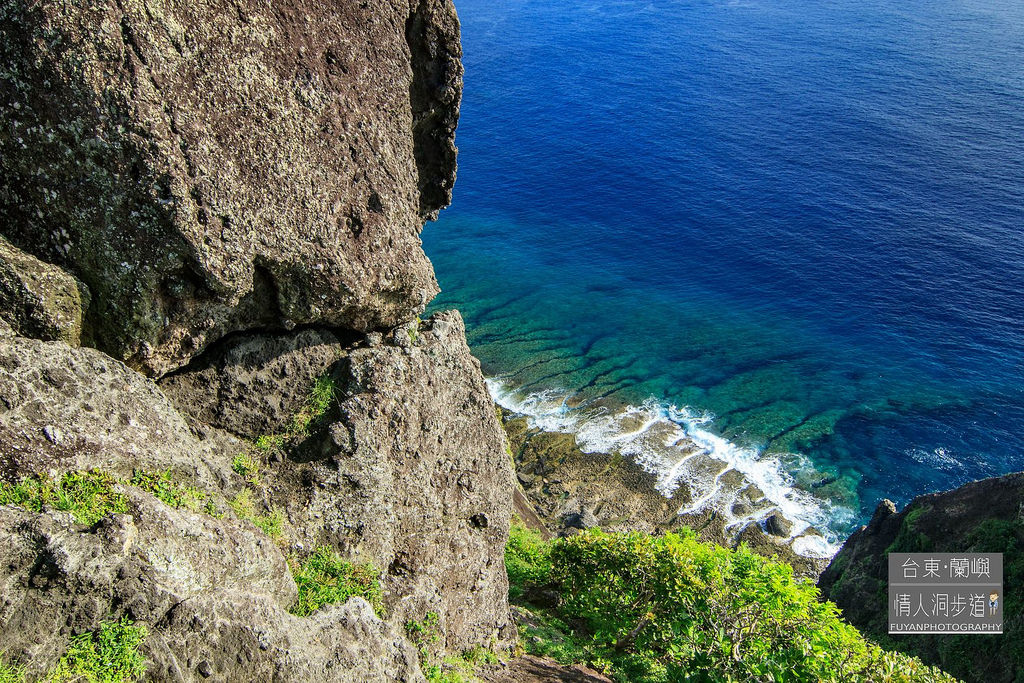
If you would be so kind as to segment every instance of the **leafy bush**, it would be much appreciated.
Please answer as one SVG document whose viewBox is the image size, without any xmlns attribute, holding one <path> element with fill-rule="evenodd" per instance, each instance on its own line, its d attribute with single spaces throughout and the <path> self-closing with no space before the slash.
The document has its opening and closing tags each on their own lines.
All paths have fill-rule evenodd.
<svg viewBox="0 0 1024 683">
<path fill-rule="evenodd" d="M 512 533 L 506 556 L 513 595 L 529 595 L 538 588 L 557 591 L 558 607 L 535 627 L 527 627 L 527 648 L 570 661 L 585 661 L 602 668 L 621 681 L 656 683 L 689 680 L 724 681 L 948 681 L 952 678 L 903 655 L 886 652 L 868 642 L 852 627 L 841 620 L 834 604 L 820 601 L 815 585 L 794 579 L 790 565 L 756 556 L 744 548 L 735 551 L 696 540 L 691 532 L 654 537 L 640 533 L 606 534 L 597 529 L 546 544 L 518 529 Z M 554 628 L 564 634 L 560 647 L 549 647 L 555 639 L 543 632 Z"/>
<path fill-rule="evenodd" d="M 331 377 L 325 375 L 316 379 L 312 387 L 303 407 L 293 416 L 290 435 L 295 436 L 307 433 L 311 424 L 320 419 L 327 411 L 336 394 L 336 384 Z"/>
<path fill-rule="evenodd" d="M 248 453 L 241 453 L 236 455 L 232 462 L 232 467 L 233 471 L 246 479 L 251 485 L 258 486 L 260 483 L 260 464 L 258 460 Z"/>
<path fill-rule="evenodd" d="M 55 482 L 44 476 L 27 478 L 14 485 L 0 482 L 0 505 L 15 504 L 40 513 L 47 507 L 69 512 L 82 524 L 93 525 L 110 513 L 124 513 L 128 511 L 127 500 L 124 495 L 113 490 L 118 481 L 108 474 L 97 470 L 86 472 L 68 472 Z"/>
<path fill-rule="evenodd" d="M 549 580 L 551 571 L 550 545 L 542 540 L 539 534 L 520 524 L 513 524 L 510 529 L 509 537 L 506 549 L 506 566 L 510 587 L 510 598 L 514 600 L 522 597 L 524 588 L 531 586 L 540 586 Z"/>
<path fill-rule="evenodd" d="M 297 616 L 308 616 L 324 605 L 343 602 L 353 596 L 363 597 L 371 604 L 379 617 L 384 615 L 383 598 L 379 581 L 379 572 L 371 564 L 356 564 L 344 560 L 328 547 L 322 547 L 315 550 L 304 563 L 293 569 L 293 574 L 298 590 L 298 600 L 290 611 Z"/>
</svg>

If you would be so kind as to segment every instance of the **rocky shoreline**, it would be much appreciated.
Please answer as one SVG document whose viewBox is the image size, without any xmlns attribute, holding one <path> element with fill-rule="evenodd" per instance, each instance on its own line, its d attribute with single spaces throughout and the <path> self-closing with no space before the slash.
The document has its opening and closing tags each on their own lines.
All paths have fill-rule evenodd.
<svg viewBox="0 0 1024 683">
<path fill-rule="evenodd" d="M 677 513 L 690 502 L 688 490 L 682 485 L 669 498 L 656 491 L 657 477 L 626 456 L 616 453 L 585 453 L 580 449 L 573 434 L 550 432 L 531 426 L 527 417 L 501 408 L 502 421 L 509 443 L 516 471 L 517 481 L 535 513 L 543 522 L 545 529 L 557 535 L 572 534 L 593 526 L 608 531 L 639 531 L 657 534 L 676 530 L 684 526 L 692 528 L 700 539 L 732 547 L 745 543 L 758 554 L 781 559 L 792 565 L 798 575 L 815 578 L 828 566 L 829 558 L 806 557 L 793 551 L 789 522 L 779 514 L 769 515 L 764 526 L 754 521 L 737 531 L 727 527 L 725 517 L 711 508 L 684 514 Z"/>
</svg>

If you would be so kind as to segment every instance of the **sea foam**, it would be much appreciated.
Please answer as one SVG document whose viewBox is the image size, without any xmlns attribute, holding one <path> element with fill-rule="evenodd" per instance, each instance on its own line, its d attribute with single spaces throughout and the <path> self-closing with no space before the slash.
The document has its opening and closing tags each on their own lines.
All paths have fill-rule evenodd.
<svg viewBox="0 0 1024 683">
<path fill-rule="evenodd" d="M 808 557 L 831 557 L 838 550 L 839 536 L 832 528 L 851 523 L 855 512 L 796 487 L 790 469 L 810 466 L 806 458 L 787 454 L 785 465 L 781 456 L 734 443 L 712 432 L 713 415 L 669 405 L 651 399 L 639 405 L 571 405 L 567 394 L 554 391 L 523 393 L 498 377 L 486 380 L 494 402 L 510 411 L 526 416 L 530 425 L 545 431 L 574 434 L 579 448 L 586 453 L 617 453 L 630 458 L 656 478 L 655 490 L 669 498 L 681 486 L 689 487 L 690 501 L 677 512 L 684 516 L 712 508 L 725 518 L 727 531 L 737 534 L 749 524 L 763 524 L 770 515 L 781 512 L 793 525 L 788 541 L 795 552 Z"/>
</svg>

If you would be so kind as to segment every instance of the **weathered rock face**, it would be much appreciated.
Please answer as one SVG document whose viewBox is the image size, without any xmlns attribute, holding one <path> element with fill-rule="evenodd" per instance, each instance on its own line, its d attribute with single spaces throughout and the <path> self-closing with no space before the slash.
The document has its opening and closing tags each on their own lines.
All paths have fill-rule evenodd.
<svg viewBox="0 0 1024 683">
<path fill-rule="evenodd" d="M 95 530 L 75 525 L 65 512 L 37 514 L 0 505 L 0 540 L 6 557 L 19 558 L 0 569 L 0 638 L 6 654 L 42 670 L 52 664 L 69 635 L 93 628 L 108 615 L 128 614 L 152 630 L 146 646 L 155 679 L 191 680 L 212 670 L 224 680 L 260 680 L 277 675 L 283 680 L 420 680 L 415 650 L 402 636 L 404 623 L 437 613 L 441 649 L 455 653 L 479 644 L 502 648 L 513 641 L 503 556 L 510 514 L 511 469 L 502 434 L 477 364 L 466 345 L 461 318 L 453 312 L 344 346 L 323 333 L 303 333 L 276 345 L 260 336 L 225 345 L 223 358 L 237 358 L 261 339 L 268 353 L 262 365 L 247 365 L 247 384 L 215 363 L 196 373 L 215 373 L 214 385 L 229 387 L 233 400 L 220 404 L 219 423 L 245 425 L 251 408 L 251 396 L 266 393 L 283 365 L 302 370 L 303 377 L 330 374 L 338 386 L 330 408 L 303 439 L 261 461 L 261 483 L 252 489 L 259 510 L 281 509 L 285 533 L 279 547 L 247 521 L 170 508 L 131 486 L 123 485 L 131 500 L 131 514 L 105 518 Z M 4 479 L 98 467 L 126 479 L 137 469 L 172 471 L 176 480 L 210 493 L 222 509 L 247 483 L 230 469 L 233 456 L 252 447 L 220 429 L 182 418 L 154 382 L 96 350 L 16 337 L 0 340 L 0 445 Z M 282 552 L 304 553 L 323 545 L 380 568 L 387 609 L 386 624 L 352 604 L 301 620 L 286 613 L 296 594 Z M 211 388 L 200 382 L 189 385 L 199 397 Z"/>
<path fill-rule="evenodd" d="M 503 556 L 511 508 L 512 475 L 504 440 L 478 366 L 466 344 L 461 316 L 453 312 L 436 315 L 417 328 L 399 328 L 388 338 L 351 348 L 332 370 L 338 384 L 338 403 L 294 454 L 268 473 L 269 499 L 286 501 L 290 537 L 305 548 L 325 544 L 383 569 L 389 621 L 397 626 L 435 612 L 448 650 L 458 652 L 478 644 L 509 645 L 514 637 L 507 604 L 508 589 Z"/>
<path fill-rule="evenodd" d="M 977 635 L 887 636 L 887 553 L 892 552 L 1000 552 L 1004 554 L 1004 614 L 1017 615 L 1024 602 L 1024 472 L 978 481 L 950 491 L 920 496 L 899 512 L 890 500 L 880 503 L 869 523 L 851 536 L 820 577 L 819 584 L 823 595 L 837 604 L 848 621 L 887 646 L 913 654 L 965 680 L 1014 681 L 1024 675 L 1024 651 L 1019 647 L 1024 640 L 1024 623 L 1011 617 L 1004 621 L 1004 635 L 984 639 L 982 648 Z"/>
<path fill-rule="evenodd" d="M 96 628 L 104 618 L 126 616 L 147 626 L 148 676 L 156 680 L 423 681 L 417 654 L 403 624 L 437 613 L 438 650 L 453 653 L 478 645 L 502 648 L 513 640 L 503 556 L 511 507 L 512 471 L 494 410 L 456 312 L 417 321 L 438 286 L 418 240 L 419 229 L 451 199 L 462 73 L 458 22 L 451 0 L 376 0 L 327 4 L 310 0 L 246 0 L 232 5 L 176 0 L 65 2 L 0 0 L 0 232 L 0 318 L 0 476 L 4 481 L 97 468 L 112 474 L 131 509 L 86 528 L 56 509 L 0 508 L 0 653 L 40 674 L 60 656 L 69 636 Z M 305 558 L 318 545 L 378 567 L 387 610 L 383 621 L 358 597 L 299 619 L 287 612 L 297 593 L 285 557 Z M 175 509 L 141 490 L 135 471 L 161 472 L 208 495 L 209 513 Z M 313 382 L 326 376 L 334 382 L 326 413 L 295 427 Z M 233 460 L 242 452 L 260 462 L 260 478 L 242 476 Z M 273 513 L 283 532 L 271 538 L 251 519 Z M 237 495 L 244 491 L 254 510 L 242 513 Z M 271 435 L 269 450 L 251 442 Z"/>
<path fill-rule="evenodd" d="M 468 351 L 461 315 L 447 311 L 422 322 L 347 344 L 331 333 L 312 330 L 289 336 L 255 335 L 228 340 L 200 364 L 160 381 L 182 410 L 203 421 L 250 438 L 285 431 L 316 377 L 329 376 L 335 384 L 337 401 L 295 450 L 265 471 L 268 502 L 283 501 L 291 539 L 307 548 L 326 544 L 384 569 L 390 621 L 398 626 L 436 612 L 449 649 L 459 651 L 483 643 L 507 644 L 512 637 L 503 555 L 511 508 L 512 474 L 503 436 L 477 362 Z"/>
<path fill-rule="evenodd" d="M 75 347 L 80 341 L 83 313 L 88 308 L 88 291 L 84 285 L 59 268 L 43 262 L 16 248 L 0 236 L 0 316 L 12 331 L 23 336 L 52 341 L 63 341 Z"/>
<path fill-rule="evenodd" d="M 313 0 L 252 0 L 231 6 L 180 0 L 88 3 L 0 1 L 0 196 L 0 231 L 20 248 L 67 269 L 87 284 L 94 297 L 85 322 L 88 342 L 150 373 L 162 374 L 181 365 L 228 332 L 314 323 L 362 331 L 389 328 L 415 317 L 438 289 L 417 237 L 423 221 L 449 202 L 455 171 L 454 133 L 462 82 L 458 23 L 451 0 L 378 0 L 361 3 L 324 3 Z"/>
<path fill-rule="evenodd" d="M 244 450 L 244 444 L 229 435 L 206 429 L 205 434 L 192 429 L 153 383 L 121 363 L 92 348 L 71 349 L 63 343 L 13 338 L 0 340 L 0 474 L 10 481 L 30 474 L 99 468 L 121 476 L 130 476 L 133 469 L 170 470 L 203 487 L 218 488 L 231 479 L 230 458 L 219 455 Z"/>
<path fill-rule="evenodd" d="M 346 347 L 358 338 L 329 330 L 306 330 L 295 334 L 253 334 L 226 341 L 217 345 L 188 366 L 161 379 L 159 385 L 166 395 L 185 413 L 203 422 L 248 439 L 284 431 L 292 417 L 302 406 L 313 383 L 347 353 Z"/>
<path fill-rule="evenodd" d="M 0 639 L 8 656 L 14 655 L 26 664 L 29 676 L 41 676 L 63 652 L 71 635 L 95 627 L 99 619 L 127 613 L 150 630 L 144 647 L 148 681 L 239 680 L 422 681 L 414 648 L 375 616 L 369 605 L 360 598 L 322 610 L 308 618 L 294 617 L 286 611 L 297 593 L 281 551 L 259 531 L 199 514 L 170 509 L 151 496 L 130 490 L 132 513 L 108 517 L 94 530 L 83 529 L 66 514 L 37 514 L 10 507 L 0 508 L 0 547 L 6 562 L 0 580 Z"/>
</svg>

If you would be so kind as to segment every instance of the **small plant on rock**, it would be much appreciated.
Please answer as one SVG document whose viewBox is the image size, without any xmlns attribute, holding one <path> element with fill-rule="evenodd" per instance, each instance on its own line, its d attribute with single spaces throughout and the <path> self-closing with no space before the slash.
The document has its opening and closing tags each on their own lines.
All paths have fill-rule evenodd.
<svg viewBox="0 0 1024 683">
<path fill-rule="evenodd" d="M 258 460 L 248 453 L 240 453 L 233 458 L 232 465 L 232 470 L 236 473 L 243 477 L 251 484 L 258 487 L 260 483 L 260 464 Z"/>
<path fill-rule="evenodd" d="M 103 622 L 96 631 L 73 637 L 69 649 L 45 680 L 51 683 L 123 683 L 136 680 L 145 673 L 146 662 L 139 650 L 147 635 L 147 628 L 142 625 L 135 625 L 125 617 L 118 621 Z"/>
<path fill-rule="evenodd" d="M 289 431 L 291 436 L 301 436 L 308 433 L 310 426 L 325 415 L 335 397 L 337 389 L 335 381 L 329 376 L 325 375 L 316 379 L 303 407 L 293 416 L 291 427 Z"/>
<path fill-rule="evenodd" d="M 128 483 L 152 494 L 167 505 L 176 509 L 183 508 L 194 512 L 199 510 L 204 504 L 210 503 L 209 496 L 195 487 L 177 483 L 169 470 L 150 472 L 136 470 Z"/>
<path fill-rule="evenodd" d="M 276 541 L 283 541 L 284 512 L 279 508 L 274 508 L 268 515 L 261 515 L 257 513 L 252 498 L 252 490 L 244 489 L 228 503 L 236 515 L 240 519 L 250 521 L 266 534 Z"/>
<path fill-rule="evenodd" d="M 379 572 L 373 565 L 352 563 L 343 559 L 329 547 L 319 547 L 300 566 L 293 560 L 293 574 L 298 590 L 298 599 L 290 611 L 297 616 L 308 616 L 324 605 L 345 602 L 349 597 L 358 596 L 364 598 L 370 603 L 379 617 L 384 615 L 383 597 L 379 581 Z"/>
</svg>

